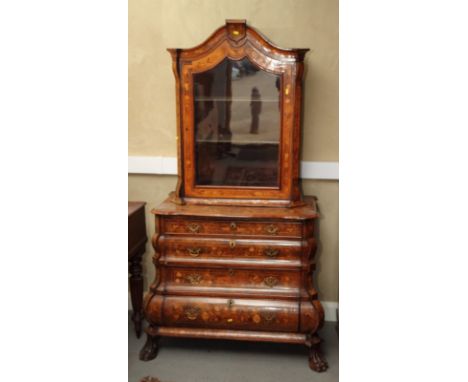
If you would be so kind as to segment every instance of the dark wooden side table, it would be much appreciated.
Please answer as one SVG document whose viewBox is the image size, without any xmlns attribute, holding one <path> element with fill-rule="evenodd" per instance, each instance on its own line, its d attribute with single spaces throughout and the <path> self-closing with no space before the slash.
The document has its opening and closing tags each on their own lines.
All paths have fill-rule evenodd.
<svg viewBox="0 0 468 382">
<path fill-rule="evenodd" d="M 143 291 L 143 284 L 141 260 L 144 253 L 147 240 L 145 221 L 145 202 L 128 202 L 128 257 L 129 261 L 130 285 L 131 298 L 133 310 L 132 319 L 134 323 L 137 339 L 141 334 L 141 330 L 143 315 L 142 309 Z"/>
</svg>

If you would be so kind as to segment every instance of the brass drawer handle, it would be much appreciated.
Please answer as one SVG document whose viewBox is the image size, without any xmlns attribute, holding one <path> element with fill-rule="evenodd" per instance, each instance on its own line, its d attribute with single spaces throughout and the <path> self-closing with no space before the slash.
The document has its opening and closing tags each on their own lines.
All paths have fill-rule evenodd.
<svg viewBox="0 0 468 382">
<path fill-rule="evenodd" d="M 198 257 L 200 254 L 202 250 L 202 249 L 198 247 L 196 248 L 187 248 L 188 252 L 189 252 L 190 256 L 194 257 Z"/>
<path fill-rule="evenodd" d="M 189 306 L 184 309 L 184 313 L 187 319 L 192 320 L 192 321 L 197 319 L 200 313 L 200 308 L 198 307 Z"/>
<path fill-rule="evenodd" d="M 272 224 L 271 224 L 266 227 L 266 229 L 267 233 L 272 234 L 276 234 L 278 231 L 278 227 Z"/>
<path fill-rule="evenodd" d="M 229 242 L 229 246 L 231 249 L 235 247 L 236 245 L 236 244 L 235 240 L 230 240 Z"/>
<path fill-rule="evenodd" d="M 193 233 L 199 233 L 200 229 L 200 225 L 195 223 L 191 223 L 187 225 L 188 230 Z"/>
<path fill-rule="evenodd" d="M 236 230 L 237 228 L 237 224 L 235 222 L 231 222 L 230 225 L 230 229 L 232 230 Z"/>
<path fill-rule="evenodd" d="M 193 285 L 198 285 L 202 279 L 202 277 L 200 274 L 194 273 L 193 274 L 189 274 L 184 277 L 184 279 L 188 282 Z"/>
<path fill-rule="evenodd" d="M 264 250 L 264 254 L 269 257 L 275 257 L 279 255 L 279 249 L 271 248 L 269 247 Z"/>
<path fill-rule="evenodd" d="M 262 316 L 264 320 L 268 323 L 270 323 L 276 318 L 276 314 L 274 313 L 264 313 Z"/>
<path fill-rule="evenodd" d="M 265 286 L 266 285 L 271 288 L 272 288 L 278 284 L 279 282 L 278 278 L 271 276 L 269 276 L 264 279 Z"/>
</svg>

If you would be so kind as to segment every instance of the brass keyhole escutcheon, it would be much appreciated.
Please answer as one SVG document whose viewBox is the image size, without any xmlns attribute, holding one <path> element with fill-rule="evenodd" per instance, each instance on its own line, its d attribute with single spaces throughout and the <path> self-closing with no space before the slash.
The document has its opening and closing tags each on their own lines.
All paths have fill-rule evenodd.
<svg viewBox="0 0 468 382">
<path fill-rule="evenodd" d="M 229 269 L 228 272 L 229 275 L 232 276 L 233 276 L 235 272 L 234 271 L 233 269 Z"/>
<path fill-rule="evenodd" d="M 264 254 L 269 257 L 275 257 L 279 255 L 279 250 L 277 249 L 268 247 L 264 250 Z"/>
<path fill-rule="evenodd" d="M 200 230 L 200 225 L 195 223 L 191 223 L 187 225 L 188 230 L 193 233 L 198 233 Z"/>
<path fill-rule="evenodd" d="M 231 249 L 235 247 L 236 245 L 236 244 L 235 240 L 230 240 L 229 242 L 229 246 Z"/>
<path fill-rule="evenodd" d="M 227 302 L 227 304 L 229 308 L 233 306 L 234 305 L 234 301 L 233 299 L 229 299 Z"/>
<path fill-rule="evenodd" d="M 265 286 L 266 285 L 271 288 L 272 288 L 278 284 L 279 282 L 278 278 L 277 278 L 273 276 L 269 276 L 264 279 Z"/>
<path fill-rule="evenodd" d="M 194 257 L 198 257 L 200 254 L 202 249 L 198 247 L 196 248 L 187 248 L 188 252 L 189 252 L 190 256 Z"/>
<path fill-rule="evenodd" d="M 271 224 L 266 227 L 266 229 L 267 233 L 272 234 L 276 234 L 278 231 L 278 227 L 272 224 Z"/>
<path fill-rule="evenodd" d="M 196 320 L 198 317 L 200 313 L 200 308 L 191 306 L 184 308 L 184 313 L 187 319 L 192 320 Z"/>
<path fill-rule="evenodd" d="M 264 320 L 268 323 L 270 323 L 276 318 L 276 314 L 272 312 L 270 313 L 264 313 L 262 316 Z"/>
<path fill-rule="evenodd" d="M 236 230 L 237 228 L 237 224 L 235 222 L 231 222 L 230 225 L 230 229 L 232 230 Z"/>
</svg>

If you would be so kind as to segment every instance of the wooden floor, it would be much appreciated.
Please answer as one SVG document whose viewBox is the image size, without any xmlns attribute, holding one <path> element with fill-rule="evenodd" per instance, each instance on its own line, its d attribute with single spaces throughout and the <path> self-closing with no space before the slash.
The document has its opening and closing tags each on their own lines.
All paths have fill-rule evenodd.
<svg viewBox="0 0 468 382">
<path fill-rule="evenodd" d="M 326 322 L 320 334 L 324 340 L 323 349 L 329 364 L 329 369 L 324 373 L 315 373 L 309 369 L 307 359 L 307 351 L 305 347 L 298 345 L 244 342 L 217 340 L 203 340 L 172 338 L 163 338 L 160 343 L 161 347 L 158 356 L 155 360 L 147 362 L 139 361 L 138 354 L 145 341 L 144 336 L 137 340 L 132 327 L 129 323 L 129 382 L 138 382 L 145 377 L 150 376 L 158 379 L 162 382 L 274 382 L 278 381 L 297 382 L 313 381 L 318 382 L 338 382 L 338 338 L 335 328 L 335 323 Z"/>
</svg>

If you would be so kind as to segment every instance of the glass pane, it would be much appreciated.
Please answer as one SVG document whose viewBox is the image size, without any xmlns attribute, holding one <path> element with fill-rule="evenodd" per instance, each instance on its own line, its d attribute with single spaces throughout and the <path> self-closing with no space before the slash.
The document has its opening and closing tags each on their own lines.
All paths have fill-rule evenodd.
<svg viewBox="0 0 468 382">
<path fill-rule="evenodd" d="M 245 58 L 238 61 L 226 59 L 214 68 L 205 72 L 194 74 L 194 107 L 195 129 L 196 185 L 210 185 L 272 187 L 278 186 L 279 172 L 280 114 L 280 76 L 262 70 Z"/>
</svg>

